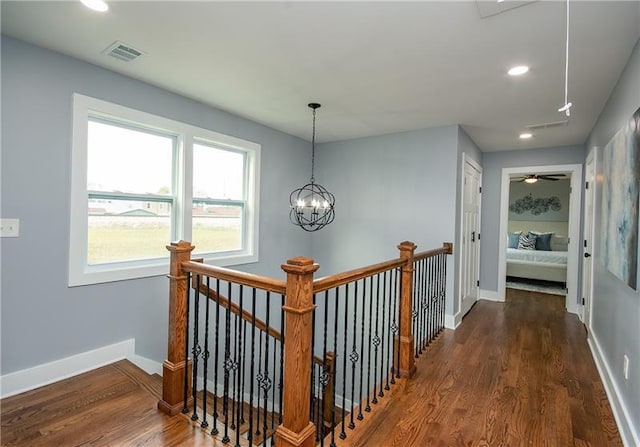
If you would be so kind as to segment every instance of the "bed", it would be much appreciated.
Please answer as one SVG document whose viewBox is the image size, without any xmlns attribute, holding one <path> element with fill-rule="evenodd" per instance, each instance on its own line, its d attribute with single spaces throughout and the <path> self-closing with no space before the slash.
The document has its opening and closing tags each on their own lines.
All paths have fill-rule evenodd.
<svg viewBox="0 0 640 447">
<path fill-rule="evenodd" d="M 511 277 L 558 282 L 566 284 L 567 264 L 567 236 L 567 222 L 516 221 L 509 221 L 509 233 L 521 232 L 528 233 L 529 231 L 541 233 L 553 233 L 551 240 L 551 251 L 535 250 L 526 250 L 514 248 L 507 248 L 506 260 L 507 264 L 506 275 Z"/>
</svg>

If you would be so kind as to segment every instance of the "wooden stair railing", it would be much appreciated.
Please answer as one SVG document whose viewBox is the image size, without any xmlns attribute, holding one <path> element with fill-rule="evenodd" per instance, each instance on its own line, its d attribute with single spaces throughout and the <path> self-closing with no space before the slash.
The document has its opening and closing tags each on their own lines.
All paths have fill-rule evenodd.
<svg viewBox="0 0 640 447">
<path fill-rule="evenodd" d="M 281 354 L 279 422 L 274 438 L 276 447 L 311 446 L 323 442 L 329 428 L 333 446 L 338 424 L 342 424 L 339 438 L 346 438 L 346 415 L 350 414 L 350 430 L 355 429 L 354 412 L 358 409 L 358 420 L 362 419 L 363 395 L 366 399 L 365 412 L 382 397 L 397 377 L 411 377 L 415 370 L 415 359 L 443 327 L 446 280 L 446 255 L 452 253 L 453 245 L 446 242 L 442 248 L 416 254 L 414 243 L 404 242 L 399 245 L 400 256 L 393 260 L 315 280 L 313 276 L 319 267 L 313 260 L 302 257 L 291 259 L 281 266 L 287 277 L 286 281 L 211 266 L 189 259 L 194 246 L 181 240 L 167 247 L 171 254 L 170 274 L 168 354 L 163 366 L 163 393 L 157 407 L 171 416 L 193 405 L 193 421 L 199 420 L 192 397 L 196 395 L 198 363 L 202 363 L 206 379 L 207 347 L 203 358 L 197 338 L 202 329 L 195 322 L 193 356 L 188 356 L 189 289 L 196 288 L 193 313 L 203 306 L 196 297 L 205 295 L 207 317 L 210 301 L 217 303 L 225 311 L 227 338 L 231 325 L 229 316 L 234 314 L 233 329 L 243 332 L 247 325 L 274 340 L 271 360 L 276 368 L 275 342 L 280 343 Z M 270 326 L 268 304 L 266 322 L 258 318 L 242 306 L 242 290 L 245 286 L 254 290 L 254 311 L 256 289 L 282 297 L 283 333 Z M 330 306 L 335 306 L 331 350 L 325 325 L 323 346 L 316 344 L 316 352 L 322 350 L 322 356 L 315 355 L 312 344 L 314 323 L 322 313 L 326 325 Z M 242 392 L 246 385 L 242 382 L 236 396 L 225 396 L 225 402 L 238 402 L 238 427 L 241 422 Z M 209 279 L 228 282 L 229 294 L 225 296 L 209 286 Z M 229 344 L 227 340 L 224 369 L 226 382 L 230 369 Z M 354 397 L 356 364 L 360 366 L 359 395 Z M 240 290 L 240 305 L 231 299 L 232 285 Z M 336 421 L 338 386 L 342 395 L 340 418 Z M 187 380 L 193 376 L 193 394 L 187 394 Z M 348 380 L 351 393 L 351 409 L 346 406 Z M 312 406 L 318 392 L 323 396 L 316 410 Z M 237 360 L 242 345 L 241 341 L 233 347 Z M 264 392 L 264 404 L 268 405 L 267 394 L 272 385 L 270 381 Z M 347 361 L 351 362 L 351 378 L 348 379 Z M 367 376 L 363 374 L 365 357 L 368 363 Z M 249 368 L 242 358 L 239 368 Z M 320 368 L 314 377 L 312 364 Z M 188 282 L 192 275 L 195 279 L 191 288 Z M 206 410 L 201 426 L 206 427 Z M 222 442 L 230 442 L 226 432 Z M 251 357 L 251 372 L 255 362 Z M 335 382 L 338 375 L 343 383 Z M 203 393 L 207 396 L 206 381 Z M 320 411 L 324 418 L 316 417 Z"/>
</svg>

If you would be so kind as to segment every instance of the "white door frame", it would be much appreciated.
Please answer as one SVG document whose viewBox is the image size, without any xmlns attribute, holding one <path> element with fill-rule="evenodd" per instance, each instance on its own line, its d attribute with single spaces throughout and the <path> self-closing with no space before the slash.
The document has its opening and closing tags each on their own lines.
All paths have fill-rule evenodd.
<svg viewBox="0 0 640 447">
<path fill-rule="evenodd" d="M 502 169 L 500 213 L 498 279 L 498 295 L 504 301 L 506 294 L 506 257 L 508 222 L 508 214 L 510 186 L 510 176 L 531 174 L 532 172 L 540 174 L 571 173 L 571 187 L 568 229 L 570 241 L 568 251 L 566 310 L 577 315 L 578 307 L 577 297 L 578 287 L 579 266 L 581 262 L 580 253 L 580 246 L 582 242 L 582 236 L 580 230 L 582 191 L 582 164 L 566 164 L 564 165 L 530 166 L 507 168 Z"/>
<path fill-rule="evenodd" d="M 465 186 L 465 167 L 467 163 L 479 172 L 480 176 L 479 183 L 479 187 L 482 188 L 482 167 L 473 159 L 463 152 L 462 155 L 462 173 L 460 181 L 460 186 L 461 196 L 459 204 L 460 227 L 459 232 L 459 239 L 461 247 L 464 235 L 464 222 Z M 457 317 L 461 319 L 464 316 L 462 307 L 463 293 L 462 280 L 463 276 L 462 272 L 463 266 L 462 252 L 460 249 L 458 260 L 458 289 L 458 295 L 457 299 L 458 303 L 458 313 Z M 478 222 L 481 223 L 482 201 L 480 196 L 478 214 Z M 478 250 L 479 256 L 481 251 L 481 240 L 478 239 L 479 248 Z M 478 275 L 479 279 L 479 274 L 480 262 L 477 263 Z M 480 296 L 480 289 L 478 285 L 478 293 L 477 300 Z"/>
<path fill-rule="evenodd" d="M 591 256 L 590 271 L 588 275 L 583 266 L 583 288 L 582 292 L 585 299 L 585 306 L 582 307 L 582 320 L 589 332 L 591 332 L 593 301 L 593 264 L 595 260 L 594 254 L 595 224 L 596 184 L 597 162 L 598 147 L 595 147 L 590 153 L 585 162 L 585 181 L 590 181 L 588 190 L 585 190 L 585 205 L 583 218 L 585 234 L 587 230 L 587 222 L 590 222 L 590 233 L 582 236 L 587 236 L 591 242 L 590 252 Z M 586 203 L 588 196 L 591 196 L 591 215 L 586 215 L 587 210 Z M 591 180 L 586 169 L 591 162 L 593 176 Z M 585 281 L 589 281 L 588 287 L 585 287 Z M 585 308 L 586 307 L 586 319 L 585 316 Z"/>
</svg>

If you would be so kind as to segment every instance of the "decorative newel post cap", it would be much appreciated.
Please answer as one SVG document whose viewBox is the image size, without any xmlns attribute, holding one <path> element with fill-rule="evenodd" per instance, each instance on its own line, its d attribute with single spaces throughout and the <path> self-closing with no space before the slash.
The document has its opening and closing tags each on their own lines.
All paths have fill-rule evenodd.
<svg viewBox="0 0 640 447">
<path fill-rule="evenodd" d="M 285 272 L 290 273 L 312 273 L 319 269 L 319 265 L 315 263 L 313 259 L 300 256 L 287 260 L 287 263 L 282 265 L 281 267 Z"/>
<path fill-rule="evenodd" d="M 417 247 L 417 245 L 410 241 L 403 241 L 396 247 L 400 250 L 414 251 Z"/>
<path fill-rule="evenodd" d="M 179 241 L 173 241 L 168 245 L 166 246 L 167 250 L 172 251 L 178 252 L 191 251 L 196 247 L 190 244 L 192 243 L 182 240 Z"/>
</svg>

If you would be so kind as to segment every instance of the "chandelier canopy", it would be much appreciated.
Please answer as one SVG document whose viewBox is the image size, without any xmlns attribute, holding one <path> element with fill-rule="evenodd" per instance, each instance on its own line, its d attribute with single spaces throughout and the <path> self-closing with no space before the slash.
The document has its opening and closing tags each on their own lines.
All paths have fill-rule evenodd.
<svg viewBox="0 0 640 447">
<path fill-rule="evenodd" d="M 321 185 L 315 182 L 314 174 L 315 150 L 316 110 L 322 105 L 315 103 L 307 104 L 313 111 L 312 152 L 312 166 L 310 182 L 290 193 L 290 211 L 289 216 L 292 223 L 299 226 L 305 231 L 312 232 L 319 230 L 332 222 L 335 217 L 334 204 L 335 206 L 335 199 L 334 195 Z"/>
</svg>

